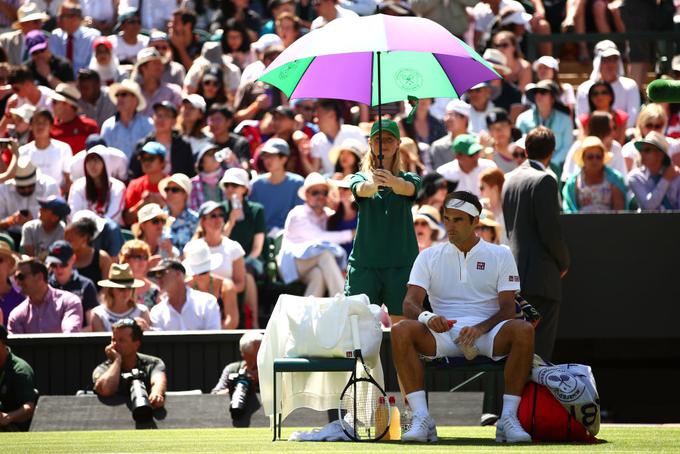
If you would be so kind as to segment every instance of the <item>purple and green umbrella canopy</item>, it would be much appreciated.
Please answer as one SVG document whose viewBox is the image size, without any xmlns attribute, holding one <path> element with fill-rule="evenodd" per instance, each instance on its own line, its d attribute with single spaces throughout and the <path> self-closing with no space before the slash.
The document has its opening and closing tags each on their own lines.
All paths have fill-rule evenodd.
<svg viewBox="0 0 680 454">
<path fill-rule="evenodd" d="M 260 80 L 278 88 L 290 98 L 324 98 L 350 100 L 374 106 L 407 99 L 411 97 L 420 99 L 438 97 L 457 98 L 470 88 L 480 82 L 501 78 L 494 69 L 475 51 L 440 25 L 428 19 L 416 17 L 401 17 L 378 14 L 364 17 L 335 19 L 321 29 L 312 31 L 299 39 L 278 56 L 266 69 Z"/>
</svg>

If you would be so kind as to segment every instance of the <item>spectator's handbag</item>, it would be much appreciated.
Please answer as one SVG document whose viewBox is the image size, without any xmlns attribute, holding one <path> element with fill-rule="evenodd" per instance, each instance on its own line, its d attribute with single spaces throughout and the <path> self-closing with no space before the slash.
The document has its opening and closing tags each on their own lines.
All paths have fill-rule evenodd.
<svg viewBox="0 0 680 454">
<path fill-rule="evenodd" d="M 362 294 L 347 297 L 341 296 L 333 298 L 298 297 L 287 295 L 281 297 L 296 299 L 295 304 L 288 305 L 287 314 L 290 334 L 286 342 L 285 357 L 335 357 L 344 358 L 353 356 L 353 345 L 349 315 L 358 315 L 360 338 L 364 359 L 369 367 L 373 367 L 378 360 L 382 338 L 382 331 L 380 321 L 380 306 L 369 304 L 368 296 Z"/>
</svg>

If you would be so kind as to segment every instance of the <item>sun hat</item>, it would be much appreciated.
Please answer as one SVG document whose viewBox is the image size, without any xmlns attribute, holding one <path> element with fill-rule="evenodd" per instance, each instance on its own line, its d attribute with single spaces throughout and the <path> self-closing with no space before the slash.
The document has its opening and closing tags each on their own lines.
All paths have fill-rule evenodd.
<svg viewBox="0 0 680 454">
<path fill-rule="evenodd" d="M 418 219 L 424 220 L 427 222 L 431 229 L 438 232 L 437 239 L 438 241 L 444 238 L 446 234 L 445 230 L 441 224 L 441 216 L 438 210 L 432 206 L 428 205 L 422 205 L 417 209 L 413 215 L 413 221 L 420 220 Z"/>
<path fill-rule="evenodd" d="M 464 101 L 460 99 L 454 99 L 447 104 L 446 109 L 446 113 L 457 113 L 464 116 L 470 118 L 471 108 L 470 104 L 469 104 Z"/>
<path fill-rule="evenodd" d="M 375 135 L 379 133 L 380 129 L 384 131 L 388 132 L 394 136 L 395 138 L 400 139 L 400 132 L 397 123 L 392 120 L 388 119 L 382 119 L 379 121 L 374 122 L 371 128 L 370 135 L 371 139 Z"/>
<path fill-rule="evenodd" d="M 218 145 L 212 142 L 205 142 L 201 147 L 198 152 L 195 156 L 195 166 L 199 172 L 202 171 L 202 159 L 207 153 L 211 151 L 215 151 L 214 156 L 215 160 L 221 163 L 224 159 L 224 153 L 220 152 L 221 146 Z"/>
<path fill-rule="evenodd" d="M 82 219 L 89 219 L 95 223 L 96 227 L 96 231 L 93 239 L 95 239 L 102 233 L 106 226 L 107 222 L 105 218 L 99 216 L 94 212 L 90 210 L 79 210 L 72 215 L 71 219 L 71 223 L 74 223 Z"/>
<path fill-rule="evenodd" d="M 257 52 L 261 53 L 265 51 L 271 47 L 277 45 L 283 45 L 283 40 L 277 35 L 272 33 L 262 34 L 258 40 L 251 44 L 251 48 Z"/>
<path fill-rule="evenodd" d="M 173 269 L 179 271 L 183 274 L 186 274 L 186 269 L 179 260 L 175 259 L 163 259 L 159 264 L 149 270 L 149 274 L 155 275 L 161 272 L 169 269 Z"/>
<path fill-rule="evenodd" d="M 183 102 L 186 102 L 202 112 L 205 113 L 206 109 L 206 103 L 204 98 L 200 95 L 195 93 L 186 96 L 183 98 Z"/>
<path fill-rule="evenodd" d="M 167 151 L 164 145 L 158 142 L 154 141 L 150 141 L 143 145 L 142 149 L 142 153 L 159 156 L 165 159 Z"/>
<path fill-rule="evenodd" d="M 226 170 L 223 176 L 219 182 L 219 185 L 223 187 L 224 185 L 229 183 L 234 184 L 241 186 L 248 187 L 249 183 L 248 172 L 241 168 L 234 167 Z"/>
<path fill-rule="evenodd" d="M 226 221 L 226 210 L 224 205 L 212 200 L 204 202 L 199 208 L 198 213 L 199 219 L 217 209 L 222 209 Z"/>
<path fill-rule="evenodd" d="M 652 145 L 665 154 L 664 161 L 664 165 L 669 166 L 671 161 L 668 153 L 669 145 L 667 140 L 664 135 L 656 131 L 650 131 L 644 138 L 636 141 L 634 143 L 635 148 L 640 152 L 644 144 Z"/>
<path fill-rule="evenodd" d="M 153 104 L 152 108 L 154 112 L 158 109 L 160 108 L 165 109 L 169 111 L 173 114 L 174 117 L 177 117 L 178 113 L 177 107 L 175 104 L 168 100 L 162 100 L 164 101 L 157 102 Z"/>
<path fill-rule="evenodd" d="M 139 208 L 137 215 L 138 221 L 138 225 L 143 223 L 159 217 L 165 220 L 168 218 L 168 214 L 164 211 L 162 209 L 158 204 L 154 203 L 149 203 Z"/>
<path fill-rule="evenodd" d="M 135 69 L 139 70 L 139 67 L 151 61 L 155 60 L 162 61 L 162 57 L 159 52 L 155 47 L 144 47 L 137 53 L 137 57 L 135 65 Z"/>
<path fill-rule="evenodd" d="M 0 241 L 0 256 L 5 257 L 3 258 L 8 258 L 12 263 L 11 267 L 13 267 L 17 262 L 17 257 L 11 247 L 10 244 L 5 241 Z"/>
<path fill-rule="evenodd" d="M 21 23 L 29 22 L 33 21 L 38 20 L 45 22 L 49 20 L 49 16 L 45 12 L 41 11 L 37 5 L 33 2 L 29 2 L 24 4 L 17 9 L 17 20 L 12 24 L 12 28 L 19 29 Z"/>
<path fill-rule="evenodd" d="M 128 288 L 132 289 L 139 288 L 144 286 L 144 281 L 139 279 L 135 279 L 131 268 L 128 263 L 121 264 L 117 263 L 113 263 L 110 268 L 108 276 L 108 279 L 98 281 L 98 286 L 106 288 Z"/>
<path fill-rule="evenodd" d="M 58 84 L 56 88 L 50 93 L 50 97 L 54 100 L 68 103 L 77 109 L 79 107 L 79 103 L 78 103 L 81 98 L 81 94 L 79 90 L 74 86 L 70 84 L 62 82 Z"/>
<path fill-rule="evenodd" d="M 17 161 L 17 167 L 14 179 L 16 187 L 21 187 L 30 186 L 35 184 L 37 179 L 37 170 L 35 166 L 27 155 L 19 157 Z"/>
<path fill-rule="evenodd" d="M 26 103 L 18 107 L 9 109 L 9 113 L 12 115 L 15 115 L 21 118 L 25 123 L 30 123 L 32 117 L 36 110 L 35 106 L 30 104 Z"/>
<path fill-rule="evenodd" d="M 495 219 L 494 213 L 487 209 L 483 209 L 481 214 L 479 217 L 479 225 L 493 228 L 495 231 L 495 236 L 498 241 L 501 236 L 501 225 Z"/>
<path fill-rule="evenodd" d="M 483 149 L 482 145 L 480 144 L 475 136 L 470 134 L 461 134 L 456 137 L 452 144 L 452 150 L 454 154 L 460 154 L 470 156 L 475 155 Z"/>
<path fill-rule="evenodd" d="M 36 52 L 42 50 L 46 49 L 48 46 L 48 40 L 46 36 L 42 30 L 31 30 L 25 37 L 25 47 L 28 51 L 28 54 L 31 55 Z"/>
<path fill-rule="evenodd" d="M 595 136 L 586 136 L 581 142 L 579 148 L 575 152 L 573 158 L 574 162 L 580 167 L 584 167 L 584 160 L 583 156 L 586 149 L 590 148 L 595 147 L 599 148 L 603 153 L 603 162 L 605 165 L 613 159 L 613 154 L 606 148 L 601 139 Z"/>
<path fill-rule="evenodd" d="M 174 183 L 180 187 L 187 195 L 188 198 L 191 194 L 192 190 L 192 183 L 189 177 L 182 173 L 176 173 L 162 179 L 159 183 L 158 187 L 160 194 L 165 198 L 167 198 L 166 190 L 169 183 Z"/>
<path fill-rule="evenodd" d="M 605 58 L 613 56 L 621 57 L 621 54 L 617 46 L 613 41 L 609 40 L 602 40 L 595 45 L 594 52 L 595 55 L 601 58 Z"/>
<path fill-rule="evenodd" d="M 290 148 L 288 144 L 285 140 L 278 138 L 271 138 L 265 142 L 259 152 L 264 153 L 279 154 L 285 156 L 290 156 Z"/>
<path fill-rule="evenodd" d="M 493 66 L 496 71 L 503 74 L 508 75 L 513 71 L 507 66 L 507 57 L 499 49 L 489 48 L 484 51 L 483 56 L 484 59 Z"/>
<path fill-rule="evenodd" d="M 55 195 L 42 199 L 38 199 L 39 206 L 50 211 L 62 220 L 66 219 L 66 217 L 71 213 L 71 209 L 67 202 L 62 197 L 54 196 Z"/>
<path fill-rule="evenodd" d="M 365 148 L 363 144 L 358 140 L 354 138 L 347 138 L 342 141 L 340 145 L 331 149 L 328 154 L 329 159 L 331 163 L 335 165 L 342 151 L 348 151 L 352 153 L 356 156 L 359 162 L 363 157 L 365 152 Z"/>
<path fill-rule="evenodd" d="M 211 254 L 209 246 L 202 240 L 192 240 L 187 243 L 184 248 L 183 251 L 185 259 L 182 264 L 186 270 L 186 275 L 190 276 L 202 274 L 214 270 L 220 266 L 223 260 L 221 254 Z"/>
<path fill-rule="evenodd" d="M 532 68 L 534 71 L 538 71 L 538 66 L 543 65 L 555 71 L 559 71 L 559 61 L 555 58 L 551 56 L 546 55 L 539 58 L 532 64 Z"/>
<path fill-rule="evenodd" d="M 119 83 L 115 83 L 111 85 L 108 92 L 110 100 L 116 105 L 116 96 L 119 92 L 123 91 L 128 92 L 134 95 L 138 100 L 138 105 L 136 110 L 139 112 L 146 108 L 146 101 L 141 93 L 141 89 L 139 84 L 129 79 L 125 79 Z"/>
<path fill-rule="evenodd" d="M 303 200 L 306 200 L 306 192 L 310 187 L 318 185 L 324 185 L 328 188 L 330 184 L 324 176 L 317 172 L 313 172 L 308 174 L 304 181 L 303 185 L 298 189 L 298 197 Z"/>
<path fill-rule="evenodd" d="M 533 104 L 535 101 L 535 95 L 538 90 L 546 90 L 550 92 L 555 100 L 559 102 L 559 97 L 560 89 L 558 85 L 555 81 L 546 79 L 538 82 L 534 84 L 527 84 L 525 93 L 527 100 Z"/>
<path fill-rule="evenodd" d="M 45 259 L 45 264 L 48 265 L 53 264 L 66 265 L 71 258 L 73 257 L 74 253 L 73 249 L 70 243 L 64 240 L 60 240 L 55 242 L 49 247 L 47 255 Z"/>
</svg>

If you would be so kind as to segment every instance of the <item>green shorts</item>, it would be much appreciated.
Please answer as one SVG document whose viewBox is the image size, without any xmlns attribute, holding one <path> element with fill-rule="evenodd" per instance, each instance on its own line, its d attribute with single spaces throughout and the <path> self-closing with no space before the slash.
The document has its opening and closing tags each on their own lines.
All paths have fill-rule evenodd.
<svg viewBox="0 0 680 454">
<path fill-rule="evenodd" d="M 387 268 L 372 268 L 356 267 L 348 264 L 345 288 L 345 296 L 361 294 L 366 294 L 369 298 L 371 304 L 381 305 L 385 304 L 391 315 L 403 315 L 403 302 L 407 289 L 407 284 L 411 270 L 411 266 Z"/>
</svg>

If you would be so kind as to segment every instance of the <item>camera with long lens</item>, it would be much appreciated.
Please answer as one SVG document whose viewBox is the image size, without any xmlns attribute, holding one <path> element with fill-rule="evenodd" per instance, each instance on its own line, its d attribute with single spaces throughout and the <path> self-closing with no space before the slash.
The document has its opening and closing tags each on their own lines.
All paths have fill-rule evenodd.
<svg viewBox="0 0 680 454">
<path fill-rule="evenodd" d="M 121 377 L 130 382 L 130 399 L 133 419 L 137 422 L 143 422 L 151 420 L 153 412 L 149 399 L 145 383 L 146 375 L 144 371 L 134 368 L 128 373 L 121 374 Z"/>
<path fill-rule="evenodd" d="M 253 381 L 251 377 L 246 374 L 245 369 L 242 369 L 237 372 L 229 374 L 228 381 L 231 398 L 229 408 L 232 419 L 237 419 L 243 416 L 245 413 L 248 395 L 253 385 Z"/>
</svg>

